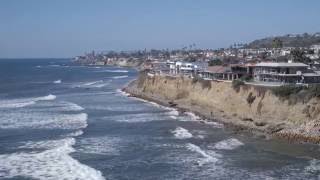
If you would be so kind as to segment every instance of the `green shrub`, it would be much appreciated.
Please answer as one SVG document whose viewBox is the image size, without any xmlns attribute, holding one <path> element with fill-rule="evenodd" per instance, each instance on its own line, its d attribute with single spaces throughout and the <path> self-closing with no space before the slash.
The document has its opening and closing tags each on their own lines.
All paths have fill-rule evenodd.
<svg viewBox="0 0 320 180">
<path fill-rule="evenodd" d="M 308 91 L 308 93 L 311 99 L 313 97 L 318 97 L 319 99 L 320 95 L 320 86 L 318 83 L 317 85 L 313 85 L 309 86 Z"/>
<path fill-rule="evenodd" d="M 198 83 L 200 83 L 203 89 L 206 88 L 211 89 L 211 81 L 209 80 L 205 80 L 197 76 L 193 78 L 192 81 L 193 84 Z"/>
<path fill-rule="evenodd" d="M 290 105 L 295 104 L 298 102 L 306 103 L 307 102 L 311 99 L 314 98 L 320 98 L 320 85 L 311 85 L 308 87 L 299 86 L 291 85 L 286 85 L 284 86 L 276 87 L 272 89 L 273 94 L 284 100 L 288 100 L 288 101 Z"/>
<path fill-rule="evenodd" d="M 208 63 L 209 66 L 216 66 L 223 65 L 223 61 L 219 59 L 213 59 L 215 60 L 210 60 Z"/>
<path fill-rule="evenodd" d="M 232 86 L 235 91 L 239 92 L 241 86 L 244 86 L 245 84 L 243 81 L 239 80 L 233 80 L 232 82 Z"/>
<path fill-rule="evenodd" d="M 202 79 L 198 76 L 195 76 L 192 80 L 193 85 L 194 84 L 200 81 Z"/>
<path fill-rule="evenodd" d="M 251 92 L 250 92 L 247 98 L 247 103 L 250 105 L 253 103 L 256 98 L 257 97 L 252 95 L 254 94 Z"/>
<path fill-rule="evenodd" d="M 252 76 L 247 75 L 243 75 L 240 79 L 241 81 L 245 81 L 248 82 L 252 80 Z"/>
<path fill-rule="evenodd" d="M 272 88 L 272 90 L 273 94 L 281 98 L 286 98 L 286 99 L 290 97 L 290 96 L 298 93 L 302 90 L 303 90 L 303 87 L 302 86 L 288 85 L 285 85 L 281 86 Z"/>
<path fill-rule="evenodd" d="M 203 89 L 208 88 L 206 89 L 211 89 L 211 81 L 207 80 L 202 80 L 200 81 Z"/>
</svg>

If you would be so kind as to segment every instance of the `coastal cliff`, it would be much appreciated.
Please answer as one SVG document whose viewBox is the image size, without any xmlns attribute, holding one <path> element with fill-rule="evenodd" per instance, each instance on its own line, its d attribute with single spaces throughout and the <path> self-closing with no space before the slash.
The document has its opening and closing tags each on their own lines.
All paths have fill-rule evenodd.
<svg viewBox="0 0 320 180">
<path fill-rule="evenodd" d="M 144 60 L 140 59 L 132 59 L 118 58 L 120 59 L 115 59 L 103 61 L 94 60 L 84 59 L 79 59 L 72 61 L 75 63 L 83 65 L 87 65 L 102 66 L 106 65 L 111 66 L 128 67 L 134 68 L 141 69 L 141 68 L 145 62 Z"/>
<path fill-rule="evenodd" d="M 144 62 L 143 60 L 139 60 L 125 59 L 120 59 L 118 60 L 107 61 L 106 64 L 107 65 L 116 66 L 125 67 L 129 67 L 140 68 L 138 67 L 142 66 L 143 62 Z"/>
<path fill-rule="evenodd" d="M 148 76 L 142 73 L 136 80 L 129 84 L 124 90 L 134 96 L 158 102 L 167 105 L 175 106 L 180 109 L 190 110 L 209 119 L 213 119 L 235 127 L 239 130 L 243 130 L 266 135 L 269 137 L 278 137 L 287 139 L 292 141 L 320 143 L 320 101 L 316 98 L 312 98 L 307 101 L 300 101 L 293 103 L 289 100 L 280 98 L 274 95 L 270 89 L 266 88 L 245 85 L 235 88 L 231 83 L 223 82 L 200 80 L 183 77 L 175 77 L 155 75 Z"/>
</svg>

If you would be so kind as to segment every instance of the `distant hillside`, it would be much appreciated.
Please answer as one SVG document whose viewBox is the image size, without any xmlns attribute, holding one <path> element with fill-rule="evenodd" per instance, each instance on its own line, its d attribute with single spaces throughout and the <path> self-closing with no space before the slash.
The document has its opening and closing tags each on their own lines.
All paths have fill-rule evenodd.
<svg viewBox="0 0 320 180">
<path fill-rule="evenodd" d="M 320 32 L 313 34 L 309 34 L 307 33 L 294 35 L 290 34 L 282 36 L 273 37 L 269 37 L 257 40 L 254 41 L 246 45 L 245 48 L 271 48 L 275 46 L 275 39 L 279 42 L 280 39 L 281 45 L 284 47 L 308 47 L 311 45 L 320 43 Z"/>
</svg>

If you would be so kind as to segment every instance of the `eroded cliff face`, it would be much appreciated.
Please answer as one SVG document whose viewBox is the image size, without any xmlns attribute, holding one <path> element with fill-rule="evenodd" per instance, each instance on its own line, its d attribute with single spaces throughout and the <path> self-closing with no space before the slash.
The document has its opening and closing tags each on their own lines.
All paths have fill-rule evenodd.
<svg viewBox="0 0 320 180">
<path fill-rule="evenodd" d="M 129 93 L 163 101 L 171 101 L 178 104 L 179 107 L 187 108 L 209 117 L 211 116 L 224 122 L 245 127 L 249 129 L 258 130 L 265 133 L 300 141 L 320 142 L 320 101 L 315 98 L 307 102 L 302 102 L 290 103 L 286 100 L 282 100 L 272 94 L 271 90 L 264 88 L 249 86 L 243 86 L 236 90 L 232 87 L 231 83 L 211 81 L 198 81 L 188 78 L 177 78 L 165 76 L 140 76 L 135 83 L 135 88 L 128 89 Z"/>
</svg>

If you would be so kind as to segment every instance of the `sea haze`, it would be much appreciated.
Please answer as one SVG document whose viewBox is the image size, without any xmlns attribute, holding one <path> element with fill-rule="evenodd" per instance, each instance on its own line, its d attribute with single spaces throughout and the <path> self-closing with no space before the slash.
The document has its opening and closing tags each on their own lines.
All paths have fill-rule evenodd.
<svg viewBox="0 0 320 180">
<path fill-rule="evenodd" d="M 236 134 L 216 122 L 207 123 L 192 113 L 181 113 L 174 109 L 165 107 L 139 99 L 127 96 L 119 90 L 135 78 L 138 74 L 135 70 L 117 67 L 107 67 L 81 66 L 72 64 L 70 60 L 58 59 L 31 59 L 27 60 L 9 59 L 0 61 L 0 179 L 81 179 L 85 180 L 92 179 L 216 179 L 318 179 L 320 174 L 320 166 L 318 146 L 312 145 L 301 145 Z"/>
</svg>

